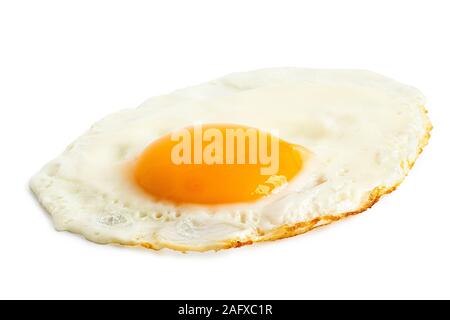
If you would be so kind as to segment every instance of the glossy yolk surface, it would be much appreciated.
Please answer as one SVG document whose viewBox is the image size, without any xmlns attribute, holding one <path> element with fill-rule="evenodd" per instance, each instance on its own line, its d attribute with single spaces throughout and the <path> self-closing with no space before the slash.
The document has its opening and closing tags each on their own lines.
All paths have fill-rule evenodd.
<svg viewBox="0 0 450 320">
<path fill-rule="evenodd" d="M 197 127 L 188 127 L 164 136 L 153 142 L 145 149 L 138 159 L 134 168 L 134 178 L 138 185 L 147 193 L 159 200 L 165 200 L 178 204 L 206 204 L 213 205 L 255 201 L 270 194 L 276 189 L 286 184 L 301 171 L 303 150 L 300 146 L 286 142 L 271 135 L 253 128 L 235 125 L 218 124 L 202 125 L 201 130 Z M 229 136 L 230 132 L 247 132 L 239 145 L 238 138 Z"/>
</svg>

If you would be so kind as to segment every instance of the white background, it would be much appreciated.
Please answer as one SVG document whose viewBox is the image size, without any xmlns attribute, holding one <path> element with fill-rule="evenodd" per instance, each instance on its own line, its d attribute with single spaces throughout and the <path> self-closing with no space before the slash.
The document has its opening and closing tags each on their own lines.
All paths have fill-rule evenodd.
<svg viewBox="0 0 450 320">
<path fill-rule="evenodd" d="M 257 298 L 450 298 L 450 189 L 449 163 L 450 113 L 450 56 L 449 37 L 450 25 L 448 1 L 242 1 L 171 1 L 7 1 L 0 2 L 0 111 L 1 115 L 0 298 L 151 298 L 156 299 Z M 428 97 L 428 108 L 435 128 L 429 145 L 402 186 L 365 213 L 299 237 L 238 249 L 206 254 L 182 254 L 165 250 L 159 252 L 93 244 L 71 234 L 55 232 L 48 216 L 39 206 L 27 188 L 29 178 L 95 121 L 119 109 L 137 106 L 147 98 L 234 72 L 274 66 L 357 68 L 369 69 L 418 87 Z"/>
</svg>

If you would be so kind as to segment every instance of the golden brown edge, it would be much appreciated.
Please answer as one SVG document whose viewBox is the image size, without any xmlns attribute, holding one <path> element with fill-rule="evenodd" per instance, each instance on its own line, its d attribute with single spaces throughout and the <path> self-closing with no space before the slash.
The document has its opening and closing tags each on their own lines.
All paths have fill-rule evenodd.
<svg viewBox="0 0 450 320">
<path fill-rule="evenodd" d="M 405 171 L 405 175 L 402 180 L 392 187 L 377 187 L 370 192 L 367 202 L 358 210 L 337 215 L 327 215 L 316 218 L 310 221 L 302 222 L 291 225 L 284 225 L 272 230 L 265 232 L 258 231 L 257 239 L 239 239 L 231 240 L 221 243 L 209 246 L 199 247 L 193 247 L 182 245 L 179 246 L 171 244 L 165 243 L 160 247 L 147 243 L 116 243 L 123 245 L 143 247 L 147 249 L 159 250 L 165 248 L 183 252 L 193 251 L 200 252 L 204 252 L 213 250 L 217 251 L 221 250 L 241 247 L 259 242 L 272 241 L 296 236 L 307 232 L 319 227 L 327 225 L 344 218 L 358 214 L 365 211 L 373 206 L 379 199 L 395 190 L 404 180 L 429 141 L 433 127 L 427 114 L 428 112 L 424 106 L 420 106 L 425 125 L 425 133 L 419 142 L 416 157 L 412 162 L 409 162 L 402 166 Z"/>
</svg>

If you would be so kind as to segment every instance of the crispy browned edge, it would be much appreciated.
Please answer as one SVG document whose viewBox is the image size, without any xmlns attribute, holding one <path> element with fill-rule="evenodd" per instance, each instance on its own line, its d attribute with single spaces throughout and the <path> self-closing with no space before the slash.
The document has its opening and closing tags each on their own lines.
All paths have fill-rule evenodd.
<svg viewBox="0 0 450 320">
<path fill-rule="evenodd" d="M 380 186 L 373 189 L 370 193 L 366 203 L 359 209 L 355 211 L 334 215 L 325 215 L 306 222 L 302 222 L 291 225 L 284 225 L 266 232 L 258 230 L 258 234 L 250 239 L 231 240 L 208 246 L 198 247 L 194 247 L 183 245 L 176 245 L 168 243 L 161 243 L 161 246 L 156 246 L 146 242 L 140 243 L 115 243 L 122 245 L 143 247 L 149 249 L 158 250 L 167 248 L 185 253 L 189 251 L 205 252 L 213 250 L 217 251 L 225 249 L 237 248 L 242 246 L 251 245 L 258 242 L 273 241 L 291 237 L 305 233 L 316 228 L 330 224 L 341 219 L 361 213 L 372 207 L 381 197 L 394 191 L 402 182 L 414 165 L 419 156 L 429 141 L 430 137 L 430 133 L 433 127 L 427 114 L 428 112 L 424 106 L 421 106 L 422 113 L 425 125 L 425 133 L 419 142 L 416 157 L 413 161 L 401 165 L 405 172 L 403 179 L 393 186 L 389 187 Z"/>
</svg>

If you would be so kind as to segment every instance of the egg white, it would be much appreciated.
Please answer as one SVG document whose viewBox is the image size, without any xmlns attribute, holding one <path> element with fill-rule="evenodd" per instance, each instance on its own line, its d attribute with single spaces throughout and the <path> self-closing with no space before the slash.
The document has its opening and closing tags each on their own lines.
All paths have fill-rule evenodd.
<svg viewBox="0 0 450 320">
<path fill-rule="evenodd" d="M 233 247 L 258 241 L 281 238 L 300 233 L 370 207 L 380 196 L 396 187 L 404 178 L 428 139 L 431 126 L 424 108 L 425 99 L 418 90 L 371 72 L 355 70 L 321 70 L 290 68 L 280 68 L 233 74 L 213 81 L 150 99 L 138 108 L 115 113 L 98 122 L 74 142 L 56 159 L 47 164 L 31 181 L 30 185 L 39 200 L 52 216 L 56 229 L 77 233 L 95 242 L 143 246 L 156 249 L 166 247 L 184 251 L 193 250 L 200 251 Z M 279 193 L 256 202 L 218 206 L 177 206 L 169 202 L 159 202 L 138 188 L 129 174 L 130 166 L 148 144 L 165 133 L 199 122 L 204 123 L 228 123 L 241 124 L 267 130 L 277 130 L 282 139 L 304 146 L 314 154 L 304 170 L 290 185 Z"/>
</svg>

